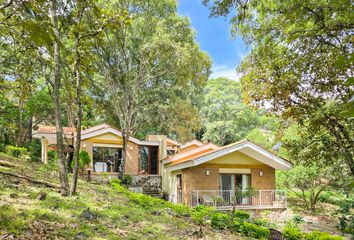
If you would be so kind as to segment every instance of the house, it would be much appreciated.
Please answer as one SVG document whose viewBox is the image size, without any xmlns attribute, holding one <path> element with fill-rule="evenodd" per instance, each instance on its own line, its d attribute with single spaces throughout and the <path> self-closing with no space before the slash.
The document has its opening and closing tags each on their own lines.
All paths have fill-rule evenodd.
<svg viewBox="0 0 354 240">
<path fill-rule="evenodd" d="M 229 208 L 235 205 L 240 208 L 286 208 L 286 191 L 276 190 L 275 179 L 275 171 L 290 169 L 292 165 L 286 160 L 247 140 L 220 147 L 212 143 L 205 143 L 195 140 L 182 144 L 163 135 L 149 135 L 146 140 L 141 140 L 131 137 L 129 138 L 125 168 L 125 174 L 132 176 L 132 187 L 137 188 L 146 193 L 165 194 L 170 201 L 194 206 L 200 204 L 210 205 L 219 208 Z M 103 124 L 81 131 L 81 150 L 87 151 L 92 160 L 90 165 L 86 169 L 83 174 L 89 174 L 93 176 L 108 175 L 116 178 L 122 154 L 122 132 L 105 124 Z M 40 138 L 42 143 L 42 161 L 47 164 L 48 160 L 47 154 L 48 149 L 55 149 L 56 142 L 55 127 L 47 126 L 40 126 L 34 133 L 34 138 Z M 64 128 L 65 150 L 68 154 L 72 154 L 75 138 L 75 132 L 73 128 Z"/>
</svg>

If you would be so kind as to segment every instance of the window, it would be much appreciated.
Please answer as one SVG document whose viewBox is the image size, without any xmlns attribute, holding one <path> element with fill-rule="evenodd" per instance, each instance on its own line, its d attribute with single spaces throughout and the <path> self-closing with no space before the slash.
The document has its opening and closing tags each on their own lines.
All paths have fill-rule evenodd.
<svg viewBox="0 0 354 240">
<path fill-rule="evenodd" d="M 144 174 L 158 174 L 158 147 L 154 146 L 140 146 L 139 151 L 139 173 Z"/>
<path fill-rule="evenodd" d="M 249 174 L 220 174 L 220 188 L 222 191 L 222 196 L 224 201 L 229 203 L 230 204 L 236 200 L 236 204 L 239 205 L 245 204 L 243 205 L 251 204 L 252 198 L 247 196 L 243 197 L 242 196 L 242 194 L 246 194 L 248 189 L 251 185 L 251 175 Z M 235 195 L 237 195 L 240 194 L 241 196 L 238 196 L 235 200 Z"/>
<path fill-rule="evenodd" d="M 120 163 L 121 163 L 122 153 L 122 149 L 120 148 L 99 147 L 98 147 L 93 146 L 93 166 L 94 172 L 118 172 Z"/>
</svg>

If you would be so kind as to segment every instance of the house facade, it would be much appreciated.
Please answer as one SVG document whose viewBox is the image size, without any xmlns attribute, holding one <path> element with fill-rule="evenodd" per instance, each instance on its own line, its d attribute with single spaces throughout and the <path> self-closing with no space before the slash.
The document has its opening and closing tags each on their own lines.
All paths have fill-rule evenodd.
<svg viewBox="0 0 354 240">
<path fill-rule="evenodd" d="M 247 140 L 220 147 L 212 143 L 205 143 L 195 140 L 182 144 L 163 135 L 149 135 L 146 140 L 141 140 L 131 137 L 129 138 L 125 168 L 125 174 L 132 176 L 134 187 L 144 189 L 153 186 L 159 194 L 163 193 L 170 201 L 194 206 L 201 204 L 209 205 L 221 208 L 229 208 L 235 205 L 240 208 L 286 208 L 286 192 L 276 189 L 275 178 L 275 170 L 286 170 L 291 168 L 291 164 L 286 160 Z M 105 124 L 103 124 L 81 131 L 81 150 L 87 151 L 92 160 L 90 165 L 85 168 L 84 174 L 100 175 L 104 173 L 113 176 L 117 176 L 123 147 L 122 132 Z M 41 126 L 34 132 L 34 137 L 42 139 L 42 160 L 45 164 L 48 160 L 47 153 L 49 149 L 55 149 L 56 142 L 55 127 Z M 64 128 L 66 151 L 69 153 L 73 151 L 74 141 L 74 129 Z"/>
</svg>

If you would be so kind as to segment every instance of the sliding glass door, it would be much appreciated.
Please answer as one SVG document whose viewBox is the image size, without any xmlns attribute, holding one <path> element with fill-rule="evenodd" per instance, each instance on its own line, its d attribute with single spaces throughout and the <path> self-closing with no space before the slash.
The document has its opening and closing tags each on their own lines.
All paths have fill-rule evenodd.
<svg viewBox="0 0 354 240">
<path fill-rule="evenodd" d="M 220 174 L 220 186 L 224 202 L 228 203 L 237 202 L 235 203 L 239 205 L 242 204 L 250 204 L 250 199 L 249 197 L 245 197 L 243 196 L 246 191 L 251 185 L 251 181 L 250 174 Z"/>
</svg>

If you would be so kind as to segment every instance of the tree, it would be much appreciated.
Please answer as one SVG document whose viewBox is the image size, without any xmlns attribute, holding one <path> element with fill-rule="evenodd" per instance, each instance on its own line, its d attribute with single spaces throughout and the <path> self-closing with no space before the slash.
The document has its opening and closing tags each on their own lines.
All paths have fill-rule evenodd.
<svg viewBox="0 0 354 240">
<path fill-rule="evenodd" d="M 205 81 L 209 73 L 210 59 L 199 48 L 194 41 L 194 35 L 187 20 L 179 17 L 176 12 L 176 5 L 173 1 L 147 1 L 114 2 L 106 7 L 112 9 L 126 9 L 131 17 L 131 23 L 122 27 L 121 23 L 125 18 L 106 27 L 103 39 L 97 41 L 95 51 L 99 54 L 100 78 L 106 94 L 102 95 L 107 101 L 110 111 L 116 121 L 116 125 L 121 128 L 123 140 L 123 150 L 122 159 L 119 169 L 119 178 L 123 179 L 127 145 L 130 136 L 134 135 L 141 124 L 150 120 L 151 109 L 157 108 L 168 105 L 171 98 L 169 93 L 173 88 L 186 86 L 190 83 L 198 84 Z"/>
<path fill-rule="evenodd" d="M 280 114 L 285 118 L 294 120 L 301 124 L 319 132 L 325 131 L 332 136 L 330 147 L 337 149 L 338 156 L 345 158 L 347 166 L 354 176 L 353 143 L 353 122 L 347 110 L 353 94 L 353 73 L 352 69 L 353 57 L 352 36 L 353 26 L 351 6 L 351 2 L 344 0 L 318 1 L 280 1 L 276 0 L 266 1 L 231 0 L 215 1 L 204 0 L 204 3 L 212 2 L 211 9 L 211 15 L 228 15 L 235 7 L 237 15 L 232 18 L 232 27 L 234 35 L 241 35 L 246 42 L 252 45 L 251 53 L 243 60 L 239 70 L 242 74 L 241 82 L 245 95 L 244 99 L 249 104 L 257 106 L 266 106 L 275 113 Z"/>
<path fill-rule="evenodd" d="M 253 129 L 259 126 L 259 116 L 260 112 L 253 109 L 243 104 L 241 91 L 239 82 L 224 78 L 218 78 L 209 80 L 204 90 L 204 102 L 200 112 L 201 112 L 202 120 L 204 128 L 203 141 L 211 141 L 217 144 L 224 145 L 243 139 Z"/>
<path fill-rule="evenodd" d="M 327 168 L 325 169 L 321 167 L 316 166 L 316 164 L 312 164 L 311 166 L 307 166 L 299 165 L 288 171 L 284 171 L 279 174 L 279 179 L 283 187 L 285 187 L 292 192 L 299 198 L 303 201 L 305 207 L 309 210 L 316 211 L 316 205 L 319 199 L 321 193 L 329 187 L 329 186 L 334 180 L 331 176 L 332 170 Z"/>
</svg>

